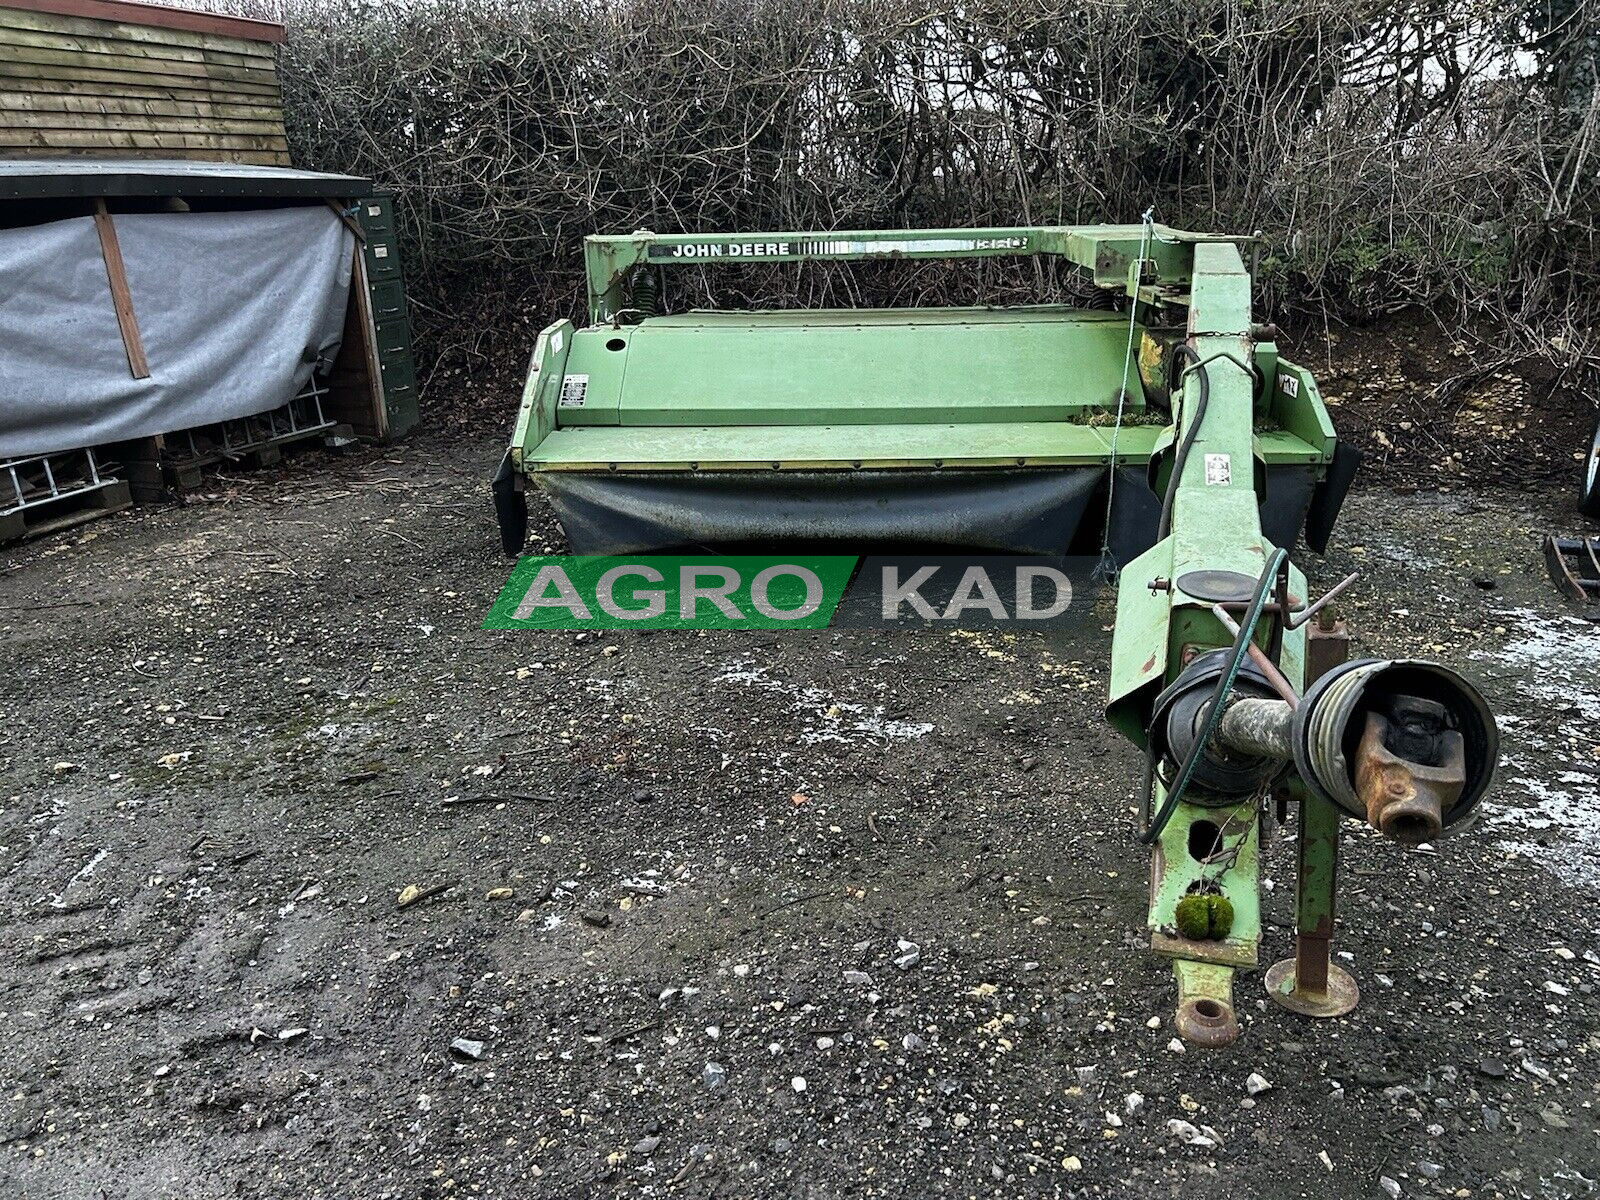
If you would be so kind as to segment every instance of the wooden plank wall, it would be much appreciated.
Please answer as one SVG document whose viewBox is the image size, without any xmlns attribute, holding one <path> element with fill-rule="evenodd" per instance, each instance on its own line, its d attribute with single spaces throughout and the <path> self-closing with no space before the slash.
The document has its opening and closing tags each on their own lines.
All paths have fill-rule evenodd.
<svg viewBox="0 0 1600 1200">
<path fill-rule="evenodd" d="M 289 160 L 273 44 L 224 35 L 0 7 L 0 158 L 69 156 L 179 158 L 288 166 Z"/>
</svg>

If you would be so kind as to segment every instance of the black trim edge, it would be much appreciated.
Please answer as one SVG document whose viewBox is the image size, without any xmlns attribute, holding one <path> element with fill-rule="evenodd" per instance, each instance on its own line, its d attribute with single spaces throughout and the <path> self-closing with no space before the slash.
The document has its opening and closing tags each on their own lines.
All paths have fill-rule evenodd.
<svg viewBox="0 0 1600 1200">
<path fill-rule="evenodd" d="M 528 518 L 527 502 L 521 476 L 512 463 L 508 448 L 491 483 L 491 488 L 502 547 L 508 557 L 518 557 L 526 541 Z"/>
</svg>

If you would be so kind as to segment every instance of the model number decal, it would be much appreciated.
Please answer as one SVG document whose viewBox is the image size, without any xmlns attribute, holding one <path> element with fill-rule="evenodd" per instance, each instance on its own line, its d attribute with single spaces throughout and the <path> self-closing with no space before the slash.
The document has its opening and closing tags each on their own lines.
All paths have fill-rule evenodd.
<svg viewBox="0 0 1600 1200">
<path fill-rule="evenodd" d="M 580 408 L 584 406 L 589 378 L 588 374 L 569 374 L 564 376 L 558 403 L 561 408 Z"/>
<path fill-rule="evenodd" d="M 952 253 L 997 250 L 1021 251 L 1028 249 L 1028 238 L 1024 236 L 997 237 L 929 237 L 881 240 L 813 239 L 765 241 L 650 244 L 647 255 L 652 260 L 745 259 L 784 257 L 811 257 L 871 255 Z"/>
</svg>

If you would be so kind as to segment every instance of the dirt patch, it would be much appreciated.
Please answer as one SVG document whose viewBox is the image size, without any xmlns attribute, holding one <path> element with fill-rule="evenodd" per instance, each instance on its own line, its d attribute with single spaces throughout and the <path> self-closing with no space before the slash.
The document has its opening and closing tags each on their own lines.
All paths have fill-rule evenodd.
<svg viewBox="0 0 1600 1200">
<path fill-rule="evenodd" d="M 1539 359 L 1488 359 L 1484 341 L 1453 335 L 1424 313 L 1403 313 L 1371 326 L 1310 330 L 1290 339 L 1285 351 L 1314 370 L 1340 436 L 1363 451 L 1365 480 L 1404 490 L 1528 489 L 1567 488 L 1576 497 L 1582 462 L 1596 419 L 1595 403 Z"/>
<path fill-rule="evenodd" d="M 1320 580 L 1363 569 L 1347 609 L 1365 651 L 1436 656 L 1481 680 L 1505 722 L 1507 766 L 1478 828 L 1427 853 L 1403 853 L 1348 824 L 1339 960 L 1359 978 L 1364 1001 L 1349 1019 L 1314 1025 L 1266 1005 L 1256 973 L 1238 980 L 1243 1038 L 1219 1053 L 1171 1052 L 1172 973 L 1146 949 L 1145 862 L 1131 835 L 1136 756 L 1101 723 L 1108 635 L 523 635 L 477 628 L 504 575 L 483 485 L 499 447 L 484 439 L 441 450 L 419 443 L 218 485 L 216 503 L 138 512 L 5 553 L 0 591 L 10 733 L 0 763 L 0 1029 L 8 1046 L 0 1167 L 12 1194 L 32 1198 L 291 1196 L 1380 1195 L 1380 1175 L 1414 1195 L 1567 1196 L 1593 1191 L 1600 1083 L 1596 695 L 1596 629 L 1556 600 L 1538 564 L 1537 537 L 1564 505 L 1537 495 L 1356 493 Z M 1266 963 L 1290 951 L 1293 839 L 1280 833 L 1265 854 Z M 1168 1130 L 1175 1119 L 1214 1131 L 1213 1145 L 1186 1144 Z M 445 889 L 401 909 L 403 888 Z"/>
</svg>

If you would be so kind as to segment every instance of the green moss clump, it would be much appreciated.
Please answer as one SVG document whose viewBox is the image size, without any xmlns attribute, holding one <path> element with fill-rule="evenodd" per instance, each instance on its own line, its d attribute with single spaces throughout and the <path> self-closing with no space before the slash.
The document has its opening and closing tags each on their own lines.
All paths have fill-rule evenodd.
<svg viewBox="0 0 1600 1200">
<path fill-rule="evenodd" d="M 1234 917 L 1234 907 L 1226 897 L 1218 894 L 1191 894 L 1181 898 L 1176 907 L 1175 921 L 1179 935 L 1192 940 L 1223 940 L 1231 933 Z"/>
<path fill-rule="evenodd" d="M 1213 895 L 1206 898 L 1208 902 L 1210 937 L 1215 940 L 1224 940 L 1231 931 L 1234 918 L 1234 910 L 1230 900 L 1221 895 Z"/>
<path fill-rule="evenodd" d="M 1201 895 L 1188 895 L 1179 900 L 1176 909 L 1176 924 L 1179 932 L 1183 937 L 1195 940 L 1204 940 L 1208 938 L 1211 918 L 1208 897 Z"/>
</svg>

